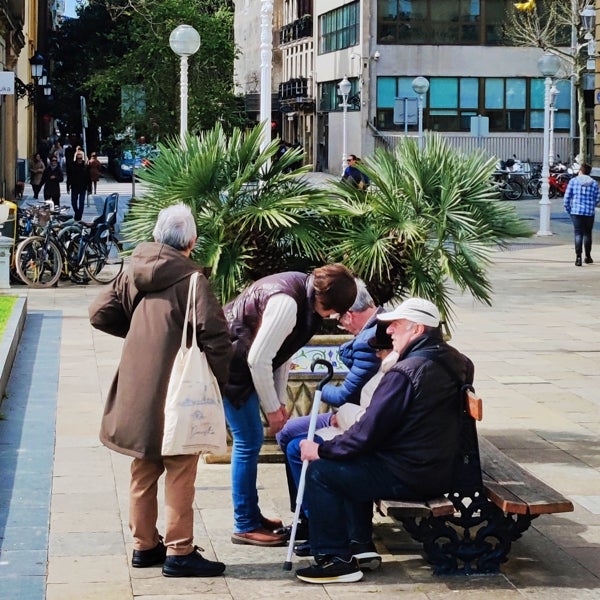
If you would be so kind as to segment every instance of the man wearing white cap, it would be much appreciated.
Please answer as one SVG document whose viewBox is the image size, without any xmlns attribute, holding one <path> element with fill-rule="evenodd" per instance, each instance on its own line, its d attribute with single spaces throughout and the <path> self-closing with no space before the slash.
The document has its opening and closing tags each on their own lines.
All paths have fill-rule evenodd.
<svg viewBox="0 0 600 600">
<path fill-rule="evenodd" d="M 462 384 L 472 383 L 474 370 L 472 361 L 444 342 L 439 326 L 441 316 L 436 306 L 425 299 L 409 298 L 392 311 L 378 315 L 378 321 L 389 323 L 387 330 L 400 359 L 383 377 L 361 419 L 343 434 L 321 443 L 306 440 L 301 442 L 302 458 L 312 461 L 307 472 L 305 496 L 308 500 L 311 551 L 317 564 L 296 571 L 297 578 L 310 583 L 354 582 L 361 579 L 363 574 L 351 550 L 353 542 L 363 543 L 371 540 L 351 540 L 348 524 L 371 521 L 373 500 L 380 498 L 415 500 L 432 498 L 451 491 L 455 462 L 458 456 L 461 419 Z"/>
</svg>

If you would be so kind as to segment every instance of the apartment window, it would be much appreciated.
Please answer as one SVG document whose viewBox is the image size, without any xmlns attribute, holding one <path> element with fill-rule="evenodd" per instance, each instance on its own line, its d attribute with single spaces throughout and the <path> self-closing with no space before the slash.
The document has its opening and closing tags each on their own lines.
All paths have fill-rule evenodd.
<svg viewBox="0 0 600 600">
<path fill-rule="evenodd" d="M 427 129 L 443 131 L 470 131 L 470 117 L 480 114 L 489 118 L 489 129 L 493 132 L 520 132 L 543 129 L 544 81 L 540 79 L 512 78 L 432 77 L 430 81 L 430 88 L 424 100 L 424 124 Z M 404 129 L 403 123 L 394 123 L 394 106 L 401 98 L 416 98 L 412 88 L 413 77 L 380 77 L 377 81 L 377 127 L 384 129 Z M 570 81 L 559 81 L 556 85 L 558 92 L 555 101 L 555 130 L 569 130 Z"/>
<path fill-rule="evenodd" d="M 359 10 L 360 6 L 359 2 L 353 2 L 324 14 L 319 17 L 319 54 L 332 52 L 357 45 L 359 41 Z"/>
<path fill-rule="evenodd" d="M 338 94 L 338 87 L 339 81 L 324 82 L 319 84 L 319 111 L 324 112 L 342 111 L 343 109 L 340 105 L 342 102 L 342 96 Z M 351 90 L 348 99 L 348 111 L 360 110 L 360 102 L 359 83 L 357 78 L 349 79 L 351 86 Z"/>
<path fill-rule="evenodd" d="M 503 28 L 506 18 L 506 12 L 511 8 L 512 0 L 377 0 L 377 42 L 383 44 L 429 44 L 496 45 L 504 43 Z"/>
</svg>

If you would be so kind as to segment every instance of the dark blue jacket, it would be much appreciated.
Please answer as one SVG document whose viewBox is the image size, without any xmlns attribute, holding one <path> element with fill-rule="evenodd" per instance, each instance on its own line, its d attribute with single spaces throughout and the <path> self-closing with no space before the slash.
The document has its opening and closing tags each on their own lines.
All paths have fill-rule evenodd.
<svg viewBox="0 0 600 600">
<path fill-rule="evenodd" d="M 401 482 L 415 492 L 415 498 L 428 498 L 450 491 L 459 449 L 459 434 L 462 416 L 462 407 L 459 383 L 472 383 L 473 365 L 469 359 L 444 342 L 441 337 L 424 335 L 416 339 L 404 352 L 394 367 L 384 375 L 361 419 L 345 432 L 319 445 L 319 457 L 327 459 L 343 461 L 364 454 L 373 454 L 381 459 Z M 436 360 L 423 356 L 424 351 Z"/>
<path fill-rule="evenodd" d="M 347 402 L 359 404 L 361 391 L 366 382 L 376 374 L 381 362 L 375 353 L 375 349 L 371 348 L 367 343 L 370 338 L 376 335 L 377 322 L 375 314 L 365 325 L 362 331 L 357 334 L 353 339 L 341 346 L 339 351 L 340 357 L 349 370 L 343 382 L 339 385 L 331 384 L 325 385 L 322 391 L 321 401 L 337 407 Z"/>
</svg>

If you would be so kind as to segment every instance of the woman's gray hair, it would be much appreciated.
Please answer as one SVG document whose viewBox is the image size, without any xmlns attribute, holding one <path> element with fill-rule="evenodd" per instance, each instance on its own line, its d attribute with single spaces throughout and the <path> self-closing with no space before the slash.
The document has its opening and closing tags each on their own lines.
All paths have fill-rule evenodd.
<svg viewBox="0 0 600 600">
<path fill-rule="evenodd" d="M 362 312 L 374 307 L 375 307 L 374 301 L 368 291 L 365 283 L 361 279 L 357 278 L 355 280 L 357 288 L 357 293 L 356 298 L 353 304 L 349 309 L 353 312 Z"/>
<path fill-rule="evenodd" d="M 179 203 L 162 209 L 159 213 L 157 221 L 153 231 L 154 241 L 168 245 L 178 250 L 184 250 L 188 248 L 197 235 L 196 225 L 190 208 L 186 204 Z"/>
</svg>

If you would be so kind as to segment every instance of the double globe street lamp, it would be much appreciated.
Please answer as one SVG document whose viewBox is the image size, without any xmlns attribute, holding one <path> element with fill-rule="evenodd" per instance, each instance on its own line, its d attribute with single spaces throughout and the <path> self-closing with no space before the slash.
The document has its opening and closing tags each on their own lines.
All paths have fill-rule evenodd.
<svg viewBox="0 0 600 600">
<path fill-rule="evenodd" d="M 545 78 L 544 113 L 543 132 L 543 157 L 541 177 L 541 198 L 539 202 L 540 209 L 539 216 L 540 222 L 537 236 L 548 236 L 552 235 L 550 224 L 551 210 L 551 202 L 549 198 L 549 173 L 550 151 L 550 114 L 552 98 L 552 91 L 553 79 L 560 69 L 561 63 L 560 59 L 555 55 L 550 53 L 546 53 L 538 59 L 538 69 Z"/>
<path fill-rule="evenodd" d="M 183 146 L 187 132 L 188 110 L 188 57 L 194 54 L 199 50 L 201 42 L 199 33 L 192 27 L 182 23 L 171 32 L 169 39 L 170 46 L 174 53 L 180 57 L 180 138 Z"/>
</svg>

